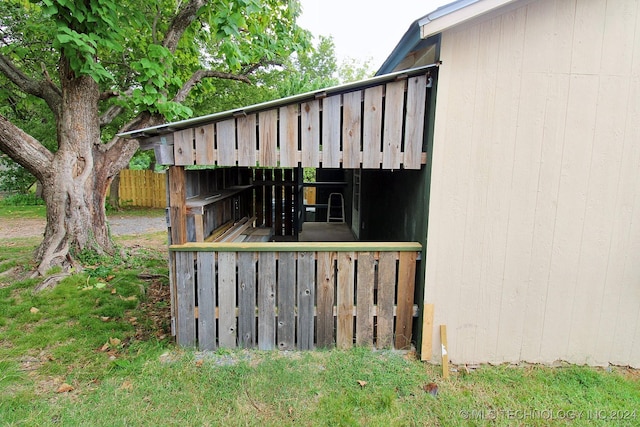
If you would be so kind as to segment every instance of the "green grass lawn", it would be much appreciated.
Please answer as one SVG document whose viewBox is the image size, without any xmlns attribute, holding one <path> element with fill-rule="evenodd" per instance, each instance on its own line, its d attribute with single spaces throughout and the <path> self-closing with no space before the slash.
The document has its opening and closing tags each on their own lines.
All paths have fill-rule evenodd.
<svg viewBox="0 0 640 427">
<path fill-rule="evenodd" d="M 129 257 L 104 258 L 61 282 L 55 289 L 33 293 L 36 280 L 3 273 L 14 267 L 27 268 L 38 239 L 0 240 L 0 363 L 0 424 L 11 426 L 161 426 L 165 425 L 296 426 L 384 426 L 567 425 L 640 426 L 640 372 L 620 367 L 604 369 L 573 366 L 550 368 L 538 366 L 484 366 L 474 370 L 458 367 L 447 381 L 441 379 L 440 367 L 416 361 L 414 354 L 357 348 L 349 351 L 277 352 L 222 350 L 204 353 L 175 347 L 169 333 L 166 251 L 150 247 L 129 249 Z M 427 392 L 436 384 L 437 396 Z"/>
</svg>

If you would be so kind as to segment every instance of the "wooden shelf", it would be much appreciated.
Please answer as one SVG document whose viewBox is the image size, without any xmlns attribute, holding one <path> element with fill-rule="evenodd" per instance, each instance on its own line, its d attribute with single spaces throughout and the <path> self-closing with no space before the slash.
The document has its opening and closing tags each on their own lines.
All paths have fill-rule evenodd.
<svg viewBox="0 0 640 427">
<path fill-rule="evenodd" d="M 244 186 L 236 186 L 214 191 L 216 192 L 206 195 L 187 198 L 186 202 L 187 214 L 194 215 L 204 215 L 204 208 L 208 205 L 216 203 L 238 194 L 254 186 L 250 185 L 246 185 Z"/>
</svg>

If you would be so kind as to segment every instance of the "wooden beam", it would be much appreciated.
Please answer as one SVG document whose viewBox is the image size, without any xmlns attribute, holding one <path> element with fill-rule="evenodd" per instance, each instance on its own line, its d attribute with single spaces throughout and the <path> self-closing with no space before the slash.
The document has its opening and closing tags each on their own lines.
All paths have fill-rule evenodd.
<svg viewBox="0 0 640 427">
<path fill-rule="evenodd" d="M 395 251 L 403 252 L 410 251 L 421 251 L 422 245 L 416 242 L 364 242 L 359 242 L 221 242 L 217 243 L 201 242 L 191 242 L 183 244 L 173 244 L 169 247 L 171 251 L 213 251 L 222 252 L 227 251 L 240 252 L 244 251 L 267 252 L 281 252 L 288 251 L 292 252 L 311 251 L 319 252 L 334 251 L 338 252 Z"/>
<path fill-rule="evenodd" d="M 433 323 L 434 311 L 434 304 L 424 304 L 423 312 L 422 333 L 422 339 L 420 357 L 421 355 L 421 361 L 430 360 L 432 356 Z"/>
<path fill-rule="evenodd" d="M 448 352 L 447 348 L 448 348 L 447 338 L 446 325 L 440 325 L 441 345 L 442 370 L 444 380 L 449 378 L 449 367 Z"/>
<path fill-rule="evenodd" d="M 186 199 L 186 175 L 184 167 L 178 166 L 172 166 L 168 169 L 170 189 L 169 195 L 170 195 L 169 203 L 171 234 L 171 244 L 180 245 L 187 243 Z"/>
</svg>

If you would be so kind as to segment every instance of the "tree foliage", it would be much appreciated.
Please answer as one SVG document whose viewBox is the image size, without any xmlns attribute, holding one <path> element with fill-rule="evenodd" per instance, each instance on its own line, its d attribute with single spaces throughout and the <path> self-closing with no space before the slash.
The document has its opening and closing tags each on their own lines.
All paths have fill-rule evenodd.
<svg viewBox="0 0 640 427">
<path fill-rule="evenodd" d="M 209 78 L 249 83 L 260 70 L 286 62 L 291 53 L 308 49 L 309 34 L 295 24 L 300 9 L 297 0 L 161 0 L 157 2 L 137 0 L 6 0 L 0 3 L 0 106 L 0 150 L 37 177 L 43 185 L 43 193 L 47 207 L 47 226 L 43 242 L 36 255 L 41 274 L 51 265 L 71 265 L 74 253 L 89 249 L 107 253 L 114 250 L 106 225 L 104 202 L 108 185 L 121 168 L 126 166 L 137 147 L 137 142 L 118 138 L 118 133 L 190 116 L 194 112 L 187 101 Z"/>
</svg>

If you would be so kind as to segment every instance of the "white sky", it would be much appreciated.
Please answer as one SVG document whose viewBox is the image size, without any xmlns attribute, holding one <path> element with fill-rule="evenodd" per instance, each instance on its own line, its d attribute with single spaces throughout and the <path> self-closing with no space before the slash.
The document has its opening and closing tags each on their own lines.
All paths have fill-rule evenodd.
<svg viewBox="0 0 640 427">
<path fill-rule="evenodd" d="M 347 57 L 353 58 L 361 63 L 370 58 L 373 71 L 377 70 L 388 56 L 412 23 L 415 20 L 454 0 L 300 0 L 303 10 L 302 15 L 298 21 L 300 26 L 311 31 L 314 35 L 333 36 L 338 63 Z"/>
</svg>

